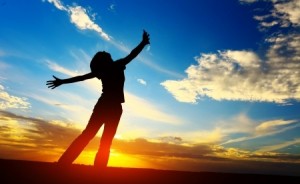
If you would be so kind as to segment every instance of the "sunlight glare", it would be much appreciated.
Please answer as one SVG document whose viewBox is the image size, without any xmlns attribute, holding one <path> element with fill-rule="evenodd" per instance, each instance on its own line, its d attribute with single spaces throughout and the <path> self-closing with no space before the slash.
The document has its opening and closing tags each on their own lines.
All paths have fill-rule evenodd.
<svg viewBox="0 0 300 184">
<path fill-rule="evenodd" d="M 116 151 L 117 150 L 111 149 L 110 158 L 108 164 L 109 167 L 121 167 L 140 168 L 150 168 L 151 166 L 151 164 L 144 160 L 143 160 L 137 156 L 133 155 L 124 154 Z M 81 155 L 77 158 L 75 162 L 76 164 L 93 165 L 95 156 L 96 155 L 96 151 L 83 151 Z"/>
<path fill-rule="evenodd" d="M 140 168 L 147 168 L 151 165 L 149 163 L 137 157 L 137 156 L 125 154 L 118 152 L 113 149 L 111 149 L 110 160 L 109 158 L 108 166 L 115 167 L 123 167 Z"/>
</svg>

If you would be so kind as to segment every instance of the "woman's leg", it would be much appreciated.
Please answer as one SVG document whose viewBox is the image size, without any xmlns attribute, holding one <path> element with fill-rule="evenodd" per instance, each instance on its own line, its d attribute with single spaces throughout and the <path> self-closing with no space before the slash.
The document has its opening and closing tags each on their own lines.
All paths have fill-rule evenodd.
<svg viewBox="0 0 300 184">
<path fill-rule="evenodd" d="M 120 118 L 122 114 L 122 108 L 121 104 L 119 104 L 112 108 L 113 112 L 107 113 L 110 115 L 105 118 L 106 121 L 105 121 L 103 133 L 100 142 L 100 146 L 95 158 L 94 165 L 95 167 L 100 168 L 105 168 L 107 165 L 109 158 L 110 152 L 110 148 L 114 137 L 116 133 Z"/>
<path fill-rule="evenodd" d="M 85 129 L 71 144 L 63 154 L 58 161 L 59 164 L 66 165 L 70 165 L 79 155 L 85 147 L 90 141 L 97 133 L 103 123 L 103 121 L 101 121 L 100 115 L 100 113 L 102 117 L 104 115 L 99 112 L 99 108 L 96 107 L 100 105 L 96 105 L 88 123 Z"/>
</svg>

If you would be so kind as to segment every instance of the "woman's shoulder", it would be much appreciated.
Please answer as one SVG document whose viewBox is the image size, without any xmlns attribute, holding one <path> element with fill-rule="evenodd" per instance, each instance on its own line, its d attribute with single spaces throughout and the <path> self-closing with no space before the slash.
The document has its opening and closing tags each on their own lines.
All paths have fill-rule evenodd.
<svg viewBox="0 0 300 184">
<path fill-rule="evenodd" d="M 126 65 L 125 65 L 123 60 L 125 59 L 119 59 L 113 62 L 113 67 L 116 68 L 117 68 L 125 70 L 126 69 Z"/>
</svg>

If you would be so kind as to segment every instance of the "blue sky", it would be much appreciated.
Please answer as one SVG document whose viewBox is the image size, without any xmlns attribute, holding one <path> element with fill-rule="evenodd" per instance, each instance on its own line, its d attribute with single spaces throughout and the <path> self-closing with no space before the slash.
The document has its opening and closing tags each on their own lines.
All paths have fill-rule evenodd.
<svg viewBox="0 0 300 184">
<path fill-rule="evenodd" d="M 62 86 L 54 90 L 48 89 L 45 84 L 53 75 L 62 78 L 88 73 L 90 60 L 96 52 L 104 50 L 111 53 L 113 59 L 119 59 L 125 56 L 141 41 L 143 28 L 150 33 L 151 45 L 144 49 L 138 58 L 128 65 L 126 72 L 125 94 L 126 102 L 123 106 L 124 111 L 113 148 L 116 152 L 126 154 L 148 163 L 143 165 L 137 163 L 135 167 L 146 167 L 185 170 L 203 170 L 201 163 L 214 165 L 212 170 L 233 171 L 229 168 L 222 168 L 216 159 L 211 159 L 209 164 L 205 158 L 222 158 L 230 161 L 245 162 L 267 161 L 275 165 L 283 162 L 287 164 L 297 163 L 290 168 L 299 168 L 300 140 L 299 132 L 300 128 L 300 49 L 300 5 L 298 0 L 283 1 L 229 0 L 225 2 L 216 0 L 204 1 L 183 1 L 179 0 L 153 1 L 118 1 L 46 0 L 14 1 L 0 0 L 0 103 L 2 131 L 0 142 L 2 152 L 1 157 L 18 158 L 18 153 L 23 152 L 23 159 L 34 159 L 50 161 L 56 160 L 67 145 L 84 128 L 95 103 L 101 94 L 101 82 L 95 79 L 79 83 Z M 148 145 L 150 154 L 146 155 L 140 150 L 134 149 L 134 145 Z M 176 156 L 165 159 L 175 164 L 168 165 L 157 158 L 166 158 L 166 154 Z M 267 171 L 251 171 L 254 172 L 280 172 L 273 166 Z M 56 137 L 64 131 L 65 141 Z M 95 151 L 97 144 L 91 146 L 90 151 Z M 294 174 L 297 172 L 291 169 L 285 173 Z M 154 150 L 160 143 L 162 151 Z M 193 159 L 199 160 L 199 165 L 194 165 Z M 43 141 L 37 141 L 37 137 L 44 137 Z M 37 151 L 39 147 L 44 147 L 43 151 Z M 84 161 L 80 158 L 78 162 L 89 163 Z M 34 153 L 35 157 L 25 153 Z M 190 156 L 182 157 L 182 153 Z"/>
</svg>

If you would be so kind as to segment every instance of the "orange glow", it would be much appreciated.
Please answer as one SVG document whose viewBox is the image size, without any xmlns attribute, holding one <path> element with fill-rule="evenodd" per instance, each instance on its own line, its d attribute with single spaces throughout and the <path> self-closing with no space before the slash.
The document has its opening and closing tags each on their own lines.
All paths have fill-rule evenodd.
<svg viewBox="0 0 300 184">
<path fill-rule="evenodd" d="M 108 164 L 109 167 L 122 167 L 141 168 L 151 168 L 151 166 L 152 164 L 138 157 L 139 156 L 125 154 L 118 152 L 112 149 L 111 150 L 110 156 Z M 75 162 L 76 164 L 93 165 L 94 161 L 94 158 L 96 154 L 96 151 L 83 151 L 79 157 L 77 158 Z"/>
<path fill-rule="evenodd" d="M 151 164 L 144 160 L 143 160 L 137 156 L 133 155 L 129 155 L 117 152 L 115 150 L 111 149 L 111 152 L 109 161 L 108 166 L 117 167 L 126 167 L 143 168 L 147 168 L 151 167 Z"/>
<path fill-rule="evenodd" d="M 76 164 L 92 165 L 94 164 L 94 160 L 96 153 L 96 151 L 83 151 L 75 161 Z"/>
</svg>

